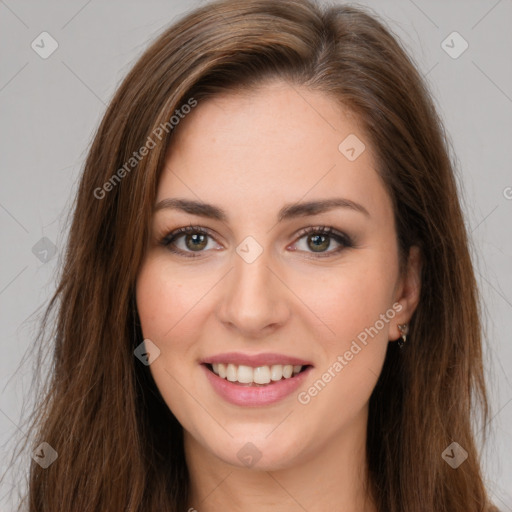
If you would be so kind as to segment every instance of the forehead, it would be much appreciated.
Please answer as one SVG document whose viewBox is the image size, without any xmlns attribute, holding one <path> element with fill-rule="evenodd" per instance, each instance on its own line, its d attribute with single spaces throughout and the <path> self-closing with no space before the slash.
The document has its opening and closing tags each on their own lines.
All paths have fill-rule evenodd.
<svg viewBox="0 0 512 512">
<path fill-rule="evenodd" d="M 376 168 L 372 150 L 357 118 L 326 94 L 277 81 L 254 90 L 217 96 L 201 102 L 178 126 L 167 154 L 157 193 L 157 202 L 169 197 L 185 197 L 211 203 L 229 205 L 240 211 L 256 213 L 291 201 L 310 200 L 341 195 L 355 201 L 365 201 L 376 215 L 383 215 L 391 204 Z"/>
</svg>

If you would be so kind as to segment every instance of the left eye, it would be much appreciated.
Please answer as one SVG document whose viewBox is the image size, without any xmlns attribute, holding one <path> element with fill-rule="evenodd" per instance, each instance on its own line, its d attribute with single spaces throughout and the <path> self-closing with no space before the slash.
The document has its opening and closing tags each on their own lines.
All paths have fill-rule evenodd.
<svg viewBox="0 0 512 512">
<path fill-rule="evenodd" d="M 307 228 L 301 232 L 301 236 L 295 244 L 299 249 L 308 252 L 324 255 L 330 255 L 334 253 L 337 253 L 346 247 L 352 247 L 353 245 L 349 237 L 345 234 L 336 232 L 331 227 L 310 227 L 312 228 Z M 333 239 L 337 245 L 338 243 L 338 248 L 327 251 L 331 246 Z M 300 248 L 300 243 L 303 239 L 305 243 Z"/>
</svg>

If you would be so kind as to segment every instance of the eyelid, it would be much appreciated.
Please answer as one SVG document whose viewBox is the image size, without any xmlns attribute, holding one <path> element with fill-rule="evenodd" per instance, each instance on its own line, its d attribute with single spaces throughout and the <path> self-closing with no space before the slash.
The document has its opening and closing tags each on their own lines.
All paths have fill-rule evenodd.
<svg viewBox="0 0 512 512">
<path fill-rule="evenodd" d="M 210 236 L 214 239 L 213 233 L 210 229 L 202 226 L 189 224 L 189 225 L 177 228 L 171 231 L 166 231 L 166 235 L 162 237 L 162 242 L 168 241 L 181 235 L 191 233 L 197 233 L 204 234 Z"/>
<path fill-rule="evenodd" d="M 346 249 L 356 247 L 351 237 L 345 233 L 341 232 L 330 226 L 309 226 L 302 229 L 294 235 L 297 240 L 291 245 L 294 245 L 301 240 L 305 236 L 313 234 L 325 235 L 334 240 L 341 246 L 335 249 L 322 252 L 306 251 L 301 251 L 308 255 L 303 257 L 316 259 L 335 255 Z"/>
<path fill-rule="evenodd" d="M 296 232 L 295 237 L 301 238 L 305 235 L 312 234 L 325 234 L 331 236 L 336 236 L 343 239 L 348 242 L 350 241 L 350 237 L 344 233 L 337 230 L 331 226 L 309 226 Z"/>
<path fill-rule="evenodd" d="M 194 251 L 185 251 L 176 248 L 172 248 L 172 242 L 185 235 L 192 233 L 197 234 L 197 233 L 205 235 L 216 241 L 216 239 L 211 230 L 202 226 L 190 224 L 176 229 L 161 237 L 159 243 L 172 252 L 187 257 L 200 257 L 203 251 L 199 251 L 195 254 Z"/>
</svg>

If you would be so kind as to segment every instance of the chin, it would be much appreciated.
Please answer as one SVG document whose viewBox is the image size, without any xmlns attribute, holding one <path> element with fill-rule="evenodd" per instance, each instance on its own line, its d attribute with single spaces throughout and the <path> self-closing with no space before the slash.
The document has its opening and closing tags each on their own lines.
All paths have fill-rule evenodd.
<svg viewBox="0 0 512 512">
<path fill-rule="evenodd" d="M 228 464 L 241 468 L 251 469 L 257 471 L 275 471 L 289 468 L 297 464 L 297 460 L 299 456 L 298 444 L 302 449 L 304 444 L 297 439 L 295 442 L 294 438 L 287 433 L 286 442 L 277 437 L 271 440 L 272 434 L 268 438 L 268 430 L 263 434 L 259 435 L 250 435 L 248 429 L 246 428 L 245 434 L 239 437 L 230 438 L 226 443 L 221 446 L 209 446 L 209 448 L 214 455 Z"/>
</svg>

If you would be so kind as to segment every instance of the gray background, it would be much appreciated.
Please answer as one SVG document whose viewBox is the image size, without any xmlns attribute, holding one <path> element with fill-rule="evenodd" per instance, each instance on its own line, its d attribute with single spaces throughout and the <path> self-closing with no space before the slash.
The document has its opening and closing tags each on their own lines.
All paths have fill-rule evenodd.
<svg viewBox="0 0 512 512">
<path fill-rule="evenodd" d="M 55 277 L 66 240 L 66 223 L 77 181 L 93 134 L 116 87 L 149 42 L 180 15 L 203 2 L 171 0 L 132 1 L 106 0 L 40 1 L 0 0 L 0 53 L 2 61 L 0 80 L 0 132 L 1 156 L 0 221 L 1 233 L 0 284 L 1 345 L 0 370 L 0 441 L 2 448 L 0 471 L 8 471 L 0 489 L 0 511 L 13 511 L 8 492 L 21 488 L 20 475 L 11 469 L 9 456 L 15 439 L 23 436 L 22 409 L 32 377 L 31 363 L 20 365 L 23 355 L 30 350 L 41 309 L 55 288 Z M 512 0 L 449 1 L 399 0 L 366 1 L 358 3 L 369 6 L 382 16 L 406 44 L 429 83 L 458 157 L 468 229 L 471 233 L 475 262 L 486 320 L 485 364 L 491 398 L 493 436 L 482 455 L 485 475 L 492 496 L 501 510 L 512 511 L 512 348 L 512 238 L 511 234 L 512 202 Z M 58 50 L 44 60 L 30 46 L 44 30 L 58 42 Z M 446 45 L 452 46 L 451 53 L 460 51 L 463 41 L 453 37 L 442 43 L 455 30 L 468 42 L 469 48 L 456 59 L 447 54 Z"/>
</svg>

